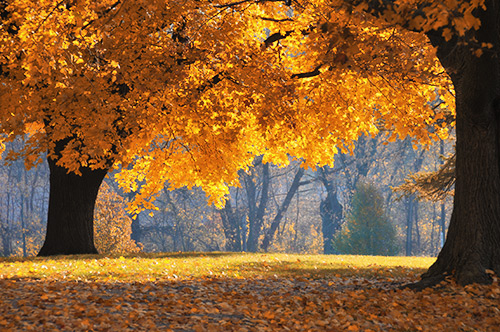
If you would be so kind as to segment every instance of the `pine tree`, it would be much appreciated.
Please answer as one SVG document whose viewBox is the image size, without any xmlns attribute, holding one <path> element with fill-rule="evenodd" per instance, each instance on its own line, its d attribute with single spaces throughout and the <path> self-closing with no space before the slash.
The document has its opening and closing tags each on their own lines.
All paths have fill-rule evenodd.
<svg viewBox="0 0 500 332">
<path fill-rule="evenodd" d="M 333 243 L 336 250 L 341 253 L 346 254 L 381 255 L 395 255 L 398 251 L 398 247 L 396 241 L 396 231 L 386 215 L 383 203 L 383 198 L 379 190 L 372 184 L 360 182 L 357 186 L 356 191 L 352 199 L 352 209 L 347 218 L 347 222 L 343 226 L 341 232 L 334 238 Z"/>
</svg>

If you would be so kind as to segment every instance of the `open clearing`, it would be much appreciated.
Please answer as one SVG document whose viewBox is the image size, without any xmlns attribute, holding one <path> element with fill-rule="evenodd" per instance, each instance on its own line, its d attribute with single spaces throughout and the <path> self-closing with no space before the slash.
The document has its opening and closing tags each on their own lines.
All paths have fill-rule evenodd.
<svg viewBox="0 0 500 332">
<path fill-rule="evenodd" d="M 495 331 L 500 325 L 500 287 L 496 277 L 493 285 L 460 287 L 449 282 L 420 292 L 398 288 L 402 285 L 413 282 L 432 264 L 435 258 L 265 254 L 215 253 L 179 253 L 175 254 L 142 254 L 131 256 L 89 256 L 42 258 L 0 258 L 0 331 L 51 331 L 125 331 L 129 330 L 160 331 L 273 331 L 281 330 L 303 331 Z"/>
</svg>

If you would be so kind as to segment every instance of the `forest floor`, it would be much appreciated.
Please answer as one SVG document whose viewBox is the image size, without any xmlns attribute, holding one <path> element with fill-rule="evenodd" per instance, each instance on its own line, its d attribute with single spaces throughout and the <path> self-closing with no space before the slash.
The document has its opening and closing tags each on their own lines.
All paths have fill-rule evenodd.
<svg viewBox="0 0 500 332">
<path fill-rule="evenodd" d="M 291 255 L 282 254 L 179 253 L 175 254 L 141 254 L 130 256 L 87 256 L 44 258 L 0 258 L 0 331 L 283 331 L 500 331 L 500 285 L 495 277 L 493 285 L 460 287 L 449 281 L 420 292 L 399 288 L 405 284 L 417 281 L 419 276 L 433 262 L 432 258 L 360 256 Z"/>
</svg>

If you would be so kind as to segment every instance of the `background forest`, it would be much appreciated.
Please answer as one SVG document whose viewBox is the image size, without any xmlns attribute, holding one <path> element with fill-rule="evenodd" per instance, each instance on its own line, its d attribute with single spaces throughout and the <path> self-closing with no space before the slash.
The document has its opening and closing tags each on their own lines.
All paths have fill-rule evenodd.
<svg viewBox="0 0 500 332">
<path fill-rule="evenodd" d="M 436 255 L 442 247 L 453 200 L 449 196 L 437 202 L 419 199 L 416 195 L 404 196 L 394 188 L 402 185 L 412 173 L 436 171 L 444 163 L 443 156 L 448 156 L 453 151 L 453 137 L 426 147 L 414 146 L 410 140 L 388 142 L 384 134 L 374 138 L 360 137 L 353 154 L 338 154 L 334 167 L 322 167 L 315 170 L 301 168 L 298 159 L 283 168 L 262 162 L 258 157 L 247 172 L 240 171 L 241 187 L 232 189 L 223 209 L 208 204 L 202 189 L 179 189 L 170 191 L 167 184 L 155 203 L 158 210 L 143 211 L 134 219 L 124 211 L 127 204 L 134 194 L 123 194 L 110 175 L 100 189 L 95 214 L 96 247 L 101 253 L 146 251 L 151 252 L 190 251 L 229 251 L 345 254 Z M 45 232 L 49 190 L 48 168 L 46 161 L 27 171 L 22 161 L 2 161 L 0 169 L 0 256 L 35 256 L 42 245 Z M 19 140 L 10 144 L 9 149 L 20 150 L 24 143 Z"/>
</svg>

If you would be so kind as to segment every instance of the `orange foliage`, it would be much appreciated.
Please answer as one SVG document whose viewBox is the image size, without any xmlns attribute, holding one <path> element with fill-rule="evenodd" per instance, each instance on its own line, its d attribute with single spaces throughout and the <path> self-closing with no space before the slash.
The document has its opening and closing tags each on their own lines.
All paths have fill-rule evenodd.
<svg viewBox="0 0 500 332">
<path fill-rule="evenodd" d="M 140 251 L 141 247 L 136 244 L 131 238 L 132 231 L 131 229 L 132 219 L 126 213 L 124 208 L 126 203 L 122 197 L 117 194 L 103 181 L 96 203 L 94 218 L 94 227 L 95 245 L 99 252 L 104 254 L 111 253 L 135 253 Z"/>
<path fill-rule="evenodd" d="M 31 164 L 45 151 L 54 156 L 55 143 L 62 140 L 66 142 L 58 163 L 77 173 L 80 166 L 104 167 L 112 160 L 117 168 L 125 166 L 117 179 L 126 190 L 141 190 L 131 211 L 138 212 L 140 207 L 152 208 L 150 200 L 168 180 L 170 188 L 202 186 L 213 202 L 220 203 L 230 185 L 238 185 L 237 171 L 249 166 L 254 156 L 264 154 L 265 160 L 287 165 L 289 154 L 305 159 L 305 167 L 328 163 L 338 150 L 353 149 L 352 142 L 362 134 L 374 135 L 382 130 L 391 130 L 392 139 L 410 136 L 423 143 L 447 134 L 439 122 L 443 107 L 452 108 L 453 89 L 424 34 L 409 32 L 406 28 L 421 31 L 447 26 L 446 34 L 461 34 L 478 26 L 471 9 L 482 5 L 482 0 L 474 1 L 468 6 L 458 6 L 455 0 L 444 1 L 424 7 L 429 19 L 408 15 L 420 2 L 415 0 L 398 1 L 398 7 L 390 8 L 375 18 L 365 13 L 365 1 L 316 0 L 289 8 L 278 2 L 241 2 L 237 6 L 225 1 L 113 1 L 12 0 L 2 11 L 4 18 L 0 27 L 1 68 L 0 83 L 0 130 L 6 140 L 29 132 L 30 138 L 22 156 Z M 435 108 L 429 103 L 439 96 L 445 102 Z M 429 126 L 436 126 L 436 131 L 429 132 Z"/>
</svg>

